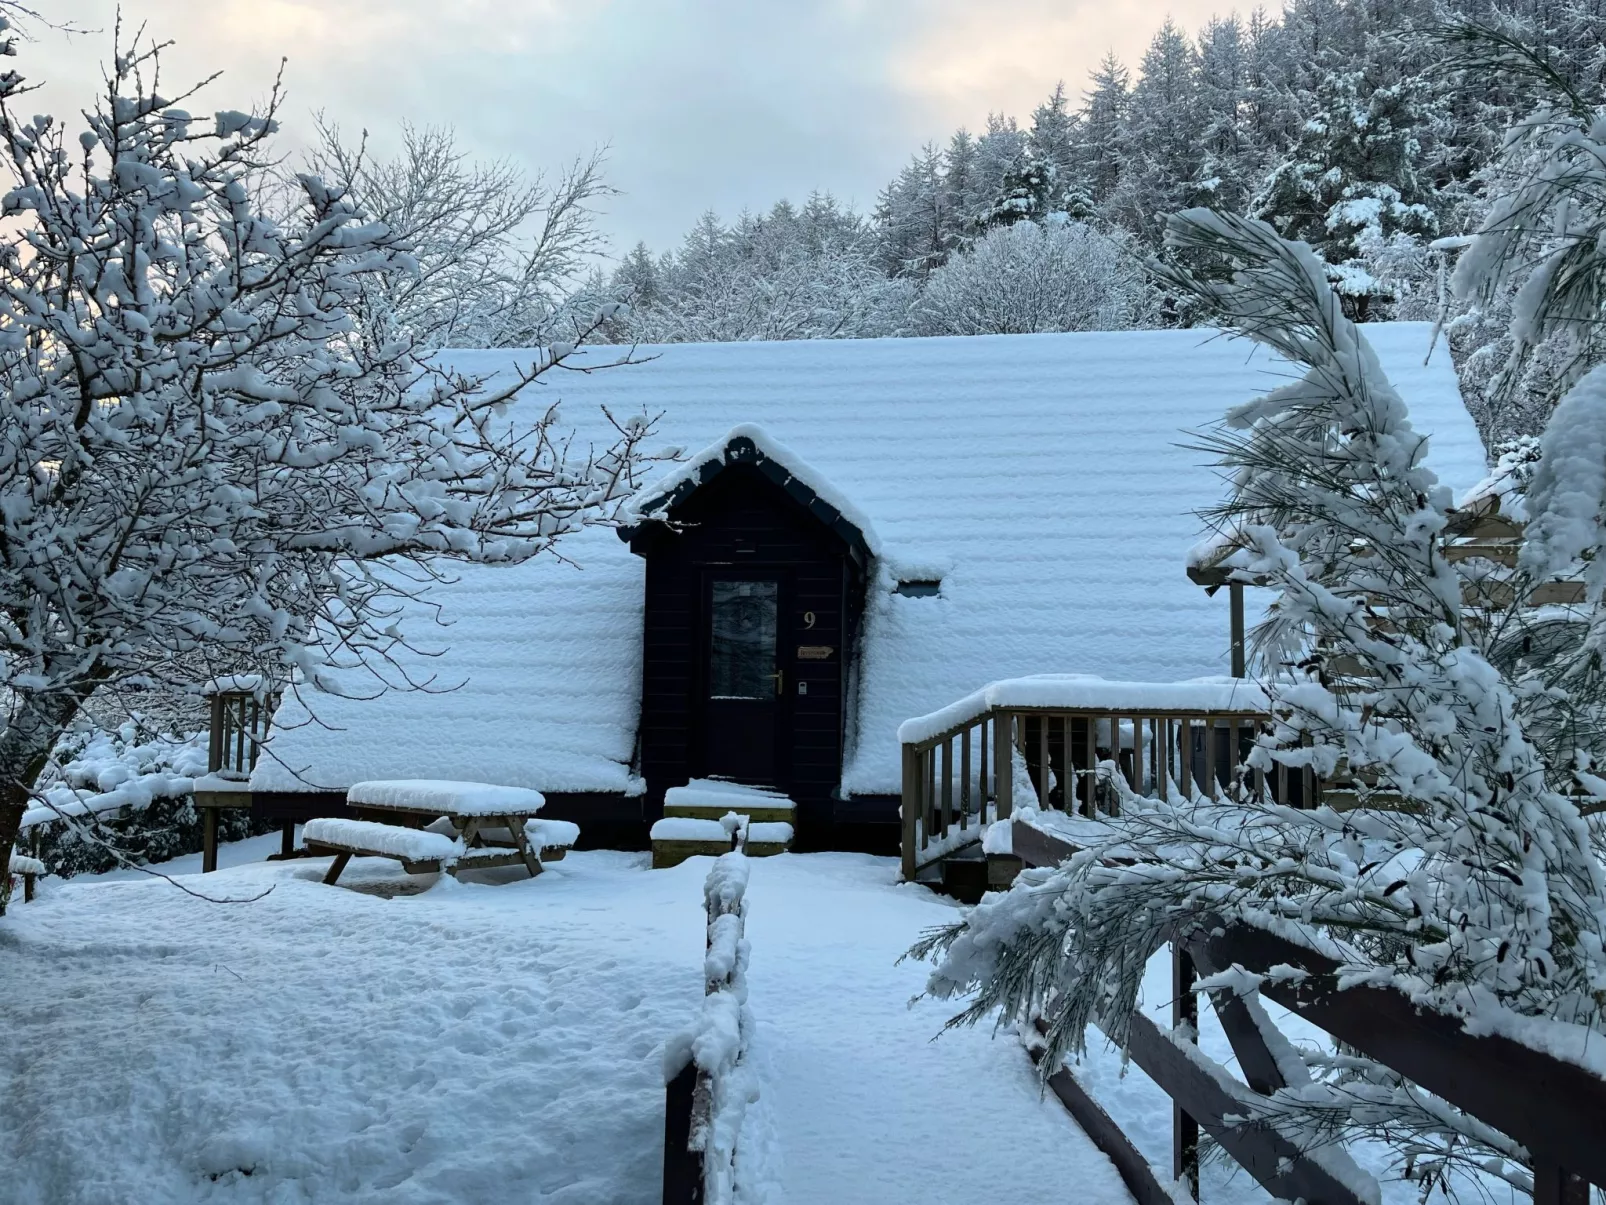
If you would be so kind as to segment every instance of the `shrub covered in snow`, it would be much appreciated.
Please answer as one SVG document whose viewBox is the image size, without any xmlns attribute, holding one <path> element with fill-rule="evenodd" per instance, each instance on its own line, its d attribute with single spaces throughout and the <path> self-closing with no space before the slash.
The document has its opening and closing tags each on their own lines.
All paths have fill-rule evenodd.
<svg viewBox="0 0 1606 1205">
<path fill-rule="evenodd" d="M 58 745 L 36 793 L 40 801 L 23 816 L 21 846 L 44 862 L 51 873 L 64 877 L 82 873 L 100 873 L 121 864 L 120 856 L 138 863 L 157 863 L 201 849 L 202 821 L 192 802 L 192 781 L 207 772 L 206 734 L 183 736 L 152 735 L 133 719 L 112 731 L 87 726 L 71 730 Z M 219 840 L 236 840 L 267 829 L 243 810 L 226 809 L 219 813 Z"/>
<path fill-rule="evenodd" d="M 957 256 L 932 274 L 914 308 L 912 326 L 920 335 L 964 335 L 1124 329 L 1158 325 L 1159 293 L 1148 280 L 1131 240 L 1121 233 L 1104 234 L 1081 222 L 1019 222 L 993 229 L 964 255 Z"/>
</svg>

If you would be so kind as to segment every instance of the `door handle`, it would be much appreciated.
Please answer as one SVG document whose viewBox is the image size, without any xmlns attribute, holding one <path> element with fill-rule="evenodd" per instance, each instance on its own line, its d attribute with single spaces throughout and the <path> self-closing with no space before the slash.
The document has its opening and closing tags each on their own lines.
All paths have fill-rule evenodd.
<svg viewBox="0 0 1606 1205">
<path fill-rule="evenodd" d="M 774 693 L 778 697 L 784 693 L 784 670 L 779 670 L 770 675 L 774 683 L 775 687 Z"/>
</svg>

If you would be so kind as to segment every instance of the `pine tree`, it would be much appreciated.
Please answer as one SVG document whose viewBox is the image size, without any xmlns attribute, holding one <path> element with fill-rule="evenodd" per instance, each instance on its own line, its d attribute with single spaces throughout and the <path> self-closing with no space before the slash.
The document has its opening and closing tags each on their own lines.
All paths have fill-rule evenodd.
<svg viewBox="0 0 1606 1205">
<path fill-rule="evenodd" d="M 1152 245 L 1160 243 L 1160 216 L 1177 209 L 1197 195 L 1203 158 L 1201 142 L 1204 125 L 1200 104 L 1197 57 L 1189 38 L 1168 18 L 1154 38 L 1142 60 L 1139 80 L 1132 90 L 1127 128 L 1127 158 L 1122 168 L 1121 185 L 1107 207 L 1121 224 Z"/>
<path fill-rule="evenodd" d="M 1199 185 L 1200 196 L 1214 208 L 1235 212 L 1241 210 L 1256 179 L 1257 157 L 1248 126 L 1251 82 L 1251 50 L 1247 31 L 1236 16 L 1211 20 L 1199 37 L 1198 82 L 1202 157 Z"/>
<path fill-rule="evenodd" d="M 1324 78 L 1297 144 L 1264 183 L 1251 205 L 1252 215 L 1269 223 L 1283 237 L 1311 244 L 1329 265 L 1333 281 L 1353 315 L 1362 321 L 1381 315 L 1393 292 L 1366 269 L 1363 257 L 1397 235 L 1427 239 L 1438 231 L 1437 215 L 1427 203 L 1431 196 L 1418 179 L 1420 109 L 1418 84 L 1407 80 L 1374 89 L 1358 72 L 1342 72 Z"/>
<path fill-rule="evenodd" d="M 1112 196 L 1121 180 L 1126 149 L 1125 134 L 1131 97 L 1129 72 L 1112 53 L 1107 53 L 1093 73 L 1074 134 L 1074 152 L 1079 171 L 1095 204 L 1101 205 Z"/>
</svg>

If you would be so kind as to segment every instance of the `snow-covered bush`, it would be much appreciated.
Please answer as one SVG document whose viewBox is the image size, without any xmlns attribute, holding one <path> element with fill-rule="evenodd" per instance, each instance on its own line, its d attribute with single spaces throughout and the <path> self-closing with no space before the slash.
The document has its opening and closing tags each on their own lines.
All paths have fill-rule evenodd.
<svg viewBox="0 0 1606 1205">
<path fill-rule="evenodd" d="M 1224 327 L 1272 348 L 1304 373 L 1233 412 L 1206 440 L 1230 482 L 1230 495 L 1208 518 L 1242 545 L 1226 564 L 1278 592 L 1257 647 L 1275 722 L 1250 755 L 1255 768 L 1312 767 L 1321 778 L 1352 782 L 1358 808 L 1294 810 L 1246 791 L 1228 802 L 1147 800 L 1108 823 L 1108 835 L 1058 868 L 1033 873 L 921 948 L 943 956 L 930 985 L 938 996 L 974 996 L 960 1020 L 1047 1010 L 1052 1059 L 1082 1047 L 1089 1022 L 1123 1038 L 1147 958 L 1171 930 L 1224 919 L 1269 928 L 1339 959 L 1343 981 L 1393 986 L 1428 1007 L 1485 1020 L 1521 1014 L 1526 1023 L 1606 1031 L 1606 836 L 1587 816 L 1602 796 L 1599 676 L 1580 672 L 1595 659 L 1586 642 L 1550 644 L 1549 663 L 1508 652 L 1510 625 L 1466 612 L 1461 573 L 1440 548 L 1451 498 L 1423 463 L 1427 442 L 1329 285 L 1321 259 L 1260 223 L 1193 209 L 1171 219 L 1169 240 L 1196 270 L 1170 269 L 1170 284 L 1193 293 Z M 1487 1159 L 1520 1188 L 1520 1154 L 1441 1101 L 1431 1109 L 1388 1068 L 1349 1055 L 1320 1068 L 1322 1082 L 1277 1094 L 1268 1110 L 1343 1134 L 1371 1132 L 1394 1144 L 1406 1169 L 1429 1179 L 1458 1161 Z M 1544 464 L 1530 496 L 1530 513 L 1545 508 Z M 1569 529 L 1599 536 L 1598 508 Z M 1579 539 L 1546 545 L 1576 555 Z"/>
<path fill-rule="evenodd" d="M 1486 174 L 1487 197 L 1475 236 L 1457 261 L 1452 284 L 1465 309 L 1450 328 L 1465 350 L 1473 386 L 1481 394 L 1494 430 L 1501 436 L 1533 434 L 1543 427 L 1563 395 L 1606 357 L 1606 107 L 1590 102 L 1556 73 L 1549 45 L 1531 47 L 1491 29 L 1469 24 L 1459 29 L 1458 38 L 1540 86 L 1546 99 L 1530 116 L 1512 126 Z"/>
<path fill-rule="evenodd" d="M 1025 220 L 996 228 L 931 275 L 917 301 L 911 321 L 915 332 L 922 335 L 960 335 L 1129 329 L 1157 324 L 1159 294 L 1148 280 L 1141 261 L 1123 236 L 1102 234 L 1081 222 L 1065 221 L 1038 223 Z"/>
<path fill-rule="evenodd" d="M 582 525 L 604 521 L 629 490 L 645 420 L 625 421 L 612 447 L 574 450 L 538 409 L 513 433 L 501 418 L 507 404 L 594 329 L 583 326 L 497 386 L 436 368 L 404 329 L 387 336 L 359 320 L 375 283 L 417 271 L 417 260 L 394 230 L 369 218 L 345 191 L 307 173 L 296 178 L 294 201 L 267 213 L 277 90 L 262 113 L 190 113 L 198 94 L 157 88 L 160 46 L 117 44 L 108 81 L 80 133 L 28 110 L 31 90 L 17 71 L 0 74 L 0 152 L 11 182 L 1 201 L 10 240 L 0 247 L 0 875 L 49 752 L 89 700 L 130 685 L 161 686 L 253 667 L 296 689 L 321 685 L 330 661 L 381 661 L 407 635 L 395 625 L 400 603 L 448 561 L 519 563 Z"/>
<path fill-rule="evenodd" d="M 136 719 L 109 730 L 84 723 L 64 734 L 36 788 L 40 801 L 24 815 L 18 844 L 43 861 L 53 875 L 66 876 L 107 871 L 126 862 L 157 863 L 201 849 L 202 821 L 192 802 L 193 780 L 207 772 L 207 737 L 203 732 L 187 736 L 155 735 Z M 268 829 L 243 809 L 223 809 L 219 814 L 219 840 L 236 840 Z"/>
</svg>

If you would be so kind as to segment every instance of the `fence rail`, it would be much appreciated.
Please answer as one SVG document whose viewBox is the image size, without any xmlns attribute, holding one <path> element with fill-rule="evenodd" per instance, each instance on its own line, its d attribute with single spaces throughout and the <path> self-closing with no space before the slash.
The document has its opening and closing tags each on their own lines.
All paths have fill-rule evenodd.
<svg viewBox="0 0 1606 1205">
<path fill-rule="evenodd" d="M 749 870 L 746 854 L 737 849 L 718 858 L 706 881 L 705 999 L 697 1031 L 683 1037 L 666 1061 L 666 1097 L 662 1205 L 724 1205 L 733 1198 L 736 1136 L 740 1129 L 740 1117 L 727 1116 L 717 1125 L 720 1110 L 744 1110 L 748 1095 L 747 1086 L 736 1081 L 747 1074 L 746 1057 L 749 1037 L 743 1011 L 746 994 L 745 893 Z M 734 1048 L 720 1038 L 733 1024 L 738 1034 Z"/>
<path fill-rule="evenodd" d="M 1240 997 L 1227 991 L 1209 994 L 1246 1082 L 1224 1081 L 1225 1070 L 1206 1071 L 1203 1058 L 1177 1025 L 1194 996 L 1190 981 L 1196 971 L 1209 975 L 1237 966 L 1256 974 L 1280 965 L 1304 972 L 1303 977 L 1265 981 L 1259 993 L 1525 1147 L 1530 1154 L 1536 1205 L 1589 1205 L 1590 1185 L 1606 1188 L 1606 1081 L 1580 1066 L 1500 1035 L 1470 1035 L 1457 1018 L 1420 1009 L 1405 995 L 1385 987 L 1356 986 L 1340 989 L 1337 962 L 1264 930 L 1207 920 L 1170 936 L 1176 975 L 1173 1031 L 1164 1031 L 1143 1014 L 1133 1014 L 1128 1053 L 1174 1101 L 1173 1176 L 1192 1178 L 1197 1199 L 1197 1126 L 1276 1197 L 1305 1199 L 1311 1205 L 1358 1205 L 1356 1192 L 1272 1127 L 1246 1116 L 1245 1103 L 1286 1086 L 1259 1023 Z M 1151 1168 L 1132 1158 L 1133 1146 L 1067 1069 L 1059 1068 L 1049 1085 L 1079 1120 L 1097 1144 L 1107 1150 L 1139 1202 L 1157 1201 L 1162 1190 Z M 1057 865 L 1076 851 L 1074 844 L 1017 821 L 1012 826 L 1013 849 L 1027 866 Z"/>
</svg>

